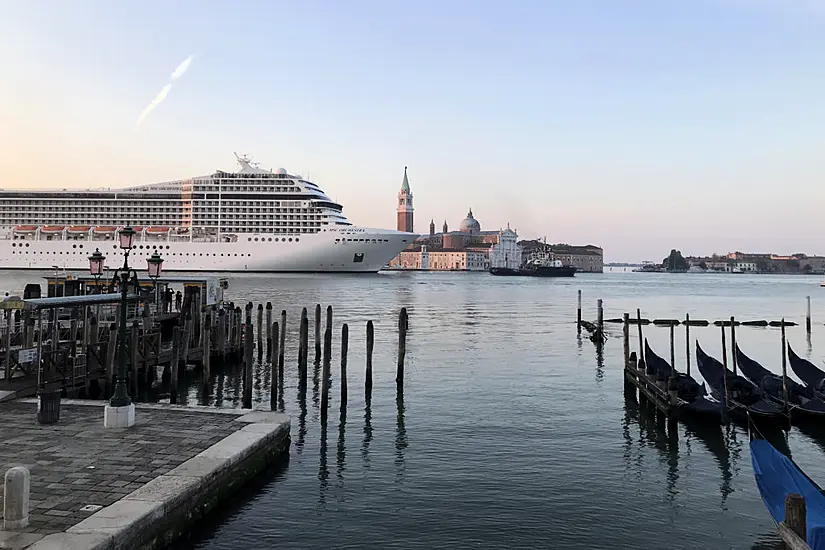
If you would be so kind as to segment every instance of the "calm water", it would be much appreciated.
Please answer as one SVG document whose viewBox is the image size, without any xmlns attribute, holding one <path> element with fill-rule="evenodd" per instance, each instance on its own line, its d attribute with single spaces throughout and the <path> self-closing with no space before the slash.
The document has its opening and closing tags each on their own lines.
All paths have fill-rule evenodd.
<svg viewBox="0 0 825 550">
<path fill-rule="evenodd" d="M 816 277 L 611 273 L 578 276 L 571 280 L 538 280 L 492 277 L 486 274 L 387 273 L 374 276 L 232 276 L 227 298 L 237 301 L 273 302 L 275 310 L 288 309 L 288 342 L 284 407 L 293 418 L 290 458 L 225 506 L 181 548 L 447 548 L 527 548 L 546 547 L 623 548 L 780 548 L 775 527 L 755 488 L 745 430 L 735 427 L 694 431 L 681 424 L 673 434 L 623 394 L 621 327 L 614 324 L 602 358 L 598 358 L 592 343 L 575 337 L 576 290 L 583 290 L 585 319 L 596 320 L 596 298 L 604 298 L 607 319 L 639 308 L 649 318 L 691 318 L 788 319 L 804 324 L 805 295 L 812 295 L 814 323 L 811 352 L 802 326 L 788 329 L 788 339 L 797 351 L 818 361 L 825 355 L 825 293 Z M 297 390 L 297 320 L 302 306 L 332 304 L 335 310 L 334 379 L 328 424 L 320 424 L 318 393 L 311 374 L 304 407 Z M 825 481 L 825 438 L 792 429 L 787 440 L 794 459 L 814 480 Z M 778 329 L 739 328 L 737 342 L 750 355 L 777 371 L 782 357 Z M 404 402 L 395 401 L 396 313 L 404 305 L 410 313 Z M 338 355 L 342 322 L 350 323 L 349 398 L 345 414 L 340 414 Z M 375 321 L 375 385 L 369 407 L 363 398 L 365 321 Z M 228 371 L 217 379 L 218 394 L 207 398 L 210 406 L 240 406 L 240 379 Z M 691 334 L 712 354 L 720 357 L 720 328 L 691 328 Z M 668 356 L 668 328 L 644 327 L 653 349 Z M 268 365 L 259 368 L 254 398 L 268 403 Z M 684 368 L 684 329 L 676 330 L 677 364 Z M 7 275 L 7 288 L 18 291 L 31 276 Z M 199 400 L 192 388 L 190 402 Z"/>
</svg>

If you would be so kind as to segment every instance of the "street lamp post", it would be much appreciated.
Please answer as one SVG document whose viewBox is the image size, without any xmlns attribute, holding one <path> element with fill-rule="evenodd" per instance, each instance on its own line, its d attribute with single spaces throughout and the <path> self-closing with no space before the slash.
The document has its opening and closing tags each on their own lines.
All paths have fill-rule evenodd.
<svg viewBox="0 0 825 550">
<path fill-rule="evenodd" d="M 130 269 L 128 263 L 128 258 L 132 245 L 135 232 L 129 225 L 119 231 L 120 247 L 124 252 L 124 263 L 121 269 L 120 284 L 121 300 L 118 345 L 118 362 L 117 379 L 113 396 L 110 400 L 110 407 L 129 407 L 131 402 L 126 385 L 126 337 L 128 288 L 130 280 Z M 136 273 L 133 281 L 137 283 Z"/>
</svg>

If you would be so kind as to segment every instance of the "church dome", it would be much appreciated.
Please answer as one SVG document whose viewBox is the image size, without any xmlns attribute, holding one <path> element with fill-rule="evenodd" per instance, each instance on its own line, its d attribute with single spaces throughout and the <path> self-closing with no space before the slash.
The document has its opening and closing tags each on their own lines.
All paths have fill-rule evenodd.
<svg viewBox="0 0 825 550">
<path fill-rule="evenodd" d="M 460 224 L 459 231 L 467 233 L 476 233 L 480 232 L 481 228 L 479 223 L 473 216 L 472 210 L 470 209 L 467 216 Z"/>
</svg>

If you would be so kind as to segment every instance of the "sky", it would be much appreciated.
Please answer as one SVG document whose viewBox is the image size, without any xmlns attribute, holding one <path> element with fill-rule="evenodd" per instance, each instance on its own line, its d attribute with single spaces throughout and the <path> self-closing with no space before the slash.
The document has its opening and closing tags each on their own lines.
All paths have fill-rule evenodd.
<svg viewBox="0 0 825 550">
<path fill-rule="evenodd" d="M 313 180 L 344 207 L 344 213 L 358 226 L 396 228 L 395 204 L 406 165 L 414 198 L 416 231 L 426 233 L 431 218 L 456 228 L 471 207 L 483 230 L 511 226 L 524 238 L 603 246 L 606 261 L 662 260 L 673 247 L 687 255 L 734 251 L 825 254 L 822 177 L 825 172 L 825 0 L 380 0 L 210 1 L 0 0 L 0 188 L 114 187 L 179 179 L 236 168 L 233 152 L 248 153 L 264 168 L 284 168 Z"/>
</svg>

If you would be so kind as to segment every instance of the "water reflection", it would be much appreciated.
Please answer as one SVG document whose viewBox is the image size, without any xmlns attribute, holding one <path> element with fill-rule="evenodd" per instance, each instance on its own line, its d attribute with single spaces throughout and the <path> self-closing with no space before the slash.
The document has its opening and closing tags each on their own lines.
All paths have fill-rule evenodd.
<svg viewBox="0 0 825 550">
<path fill-rule="evenodd" d="M 313 364 L 313 370 L 312 383 L 313 381 L 312 394 L 313 408 L 317 411 L 319 408 L 320 401 L 319 386 L 320 376 L 321 362 L 316 360 Z"/>
<path fill-rule="evenodd" d="M 319 485 L 319 507 L 324 509 L 326 500 L 326 493 L 328 485 L 329 472 L 327 462 L 327 422 L 322 419 L 321 426 L 321 435 L 319 457 L 319 471 L 318 475 Z"/>
<path fill-rule="evenodd" d="M 337 449 L 336 474 L 339 481 L 343 481 L 343 473 L 345 469 L 346 457 L 345 432 L 346 426 L 346 409 L 342 407 L 340 411 L 339 429 L 338 434 Z"/>
<path fill-rule="evenodd" d="M 595 378 L 597 383 L 601 383 L 604 378 L 604 346 L 600 345 L 595 345 L 596 363 L 596 374 Z"/>
<path fill-rule="evenodd" d="M 369 451 L 370 444 L 373 438 L 373 430 L 371 422 L 372 413 L 371 408 L 371 398 L 369 394 L 367 394 L 365 400 L 363 438 L 361 452 L 365 467 L 369 467 L 370 462 Z"/>
<path fill-rule="evenodd" d="M 700 440 L 707 449 L 714 457 L 721 471 L 721 479 L 719 488 L 721 497 L 720 506 L 724 510 L 727 499 L 733 492 L 732 482 L 733 476 L 731 459 L 727 443 L 722 426 L 698 422 L 686 422 L 686 436 L 689 438 L 693 436 Z"/>
<path fill-rule="evenodd" d="M 306 388 L 298 388 L 298 403 L 299 407 L 298 426 L 298 431 L 297 438 L 295 443 L 296 453 L 300 455 L 304 446 L 307 429 L 306 421 L 307 415 L 306 392 Z"/>
<path fill-rule="evenodd" d="M 406 466 L 405 457 L 405 451 L 408 446 L 407 435 L 404 421 L 405 413 L 405 409 L 403 393 L 399 393 L 396 399 L 397 408 L 395 448 L 396 449 L 395 458 L 397 481 L 403 481 Z"/>
</svg>

